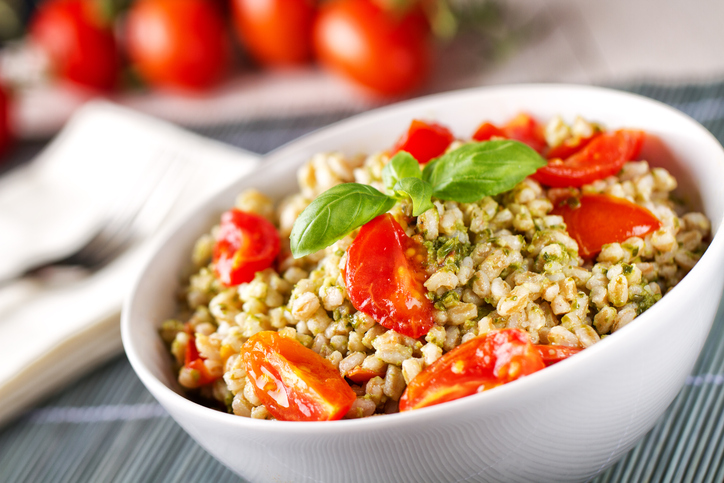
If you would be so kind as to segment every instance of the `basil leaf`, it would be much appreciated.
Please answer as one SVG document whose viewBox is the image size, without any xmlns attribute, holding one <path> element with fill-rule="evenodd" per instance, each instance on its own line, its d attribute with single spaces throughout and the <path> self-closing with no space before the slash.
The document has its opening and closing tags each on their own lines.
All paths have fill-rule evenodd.
<svg viewBox="0 0 724 483">
<path fill-rule="evenodd" d="M 384 194 L 371 186 L 354 183 L 346 183 L 334 186 L 317 197 L 299 216 L 295 222 L 290 236 L 291 250 L 294 257 L 298 258 L 318 251 L 327 247 L 377 216 L 388 211 L 395 203 L 395 199 Z"/>
<path fill-rule="evenodd" d="M 539 168 L 546 165 L 546 161 L 534 150 L 521 142 L 509 140 L 497 140 L 484 142 L 466 144 L 455 150 L 447 153 L 428 164 L 423 171 L 423 178 L 433 186 L 433 196 L 441 199 L 467 203 L 475 202 L 485 196 L 492 196 L 511 189 L 527 176 L 532 174 Z"/>
<path fill-rule="evenodd" d="M 410 197 L 413 204 L 413 216 L 418 216 L 434 206 L 431 201 L 432 193 L 432 186 L 427 182 L 421 179 L 414 177 L 407 177 L 398 181 L 394 187 L 394 192 L 397 194 L 401 193 Z"/>
<path fill-rule="evenodd" d="M 384 185 L 389 193 L 393 190 L 396 183 L 400 180 L 408 177 L 421 178 L 422 175 L 419 164 L 412 155 L 405 151 L 400 151 L 386 164 L 382 170 L 382 178 Z"/>
</svg>

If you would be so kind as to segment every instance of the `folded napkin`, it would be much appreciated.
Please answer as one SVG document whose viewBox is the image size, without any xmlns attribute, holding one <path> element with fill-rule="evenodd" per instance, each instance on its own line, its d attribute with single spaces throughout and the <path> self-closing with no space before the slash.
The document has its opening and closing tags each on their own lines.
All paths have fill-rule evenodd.
<svg viewBox="0 0 724 483">
<path fill-rule="evenodd" d="M 258 164 L 259 156 L 193 134 L 176 127 L 109 103 L 94 101 L 79 110 L 52 143 L 31 163 L 0 178 L 0 278 L 22 272 L 23 267 L 69 253 L 92 236 L 101 222 L 137 193 L 146 194 L 145 202 L 161 209 L 141 211 L 137 240 L 128 251 L 98 272 L 60 271 L 50 280 L 24 279 L 0 287 L 0 424 L 38 400 L 120 351 L 119 313 L 122 300 L 154 236 L 185 214 L 202 200 L 252 169 Z M 173 201 L 169 208 L 161 206 Z"/>
</svg>

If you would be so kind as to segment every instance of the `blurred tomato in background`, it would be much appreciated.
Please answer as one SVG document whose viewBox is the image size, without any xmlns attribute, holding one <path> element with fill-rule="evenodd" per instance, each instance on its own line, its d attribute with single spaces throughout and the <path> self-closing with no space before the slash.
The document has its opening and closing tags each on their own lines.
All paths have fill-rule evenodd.
<svg viewBox="0 0 724 483">
<path fill-rule="evenodd" d="M 12 143 L 13 138 L 10 121 L 10 97 L 7 89 L 0 83 L 0 157 L 4 154 Z M 2 162 L 2 158 L 0 158 L 0 162 Z"/>
<path fill-rule="evenodd" d="M 377 94 L 386 95 L 399 95 L 410 91 L 422 84 L 428 72 L 432 53 L 431 34 L 428 22 L 417 5 L 413 3 L 404 11 L 386 10 L 371 0 L 332 0 L 321 5 L 314 29 L 314 41 L 315 51 L 320 62 L 332 71 L 356 82 Z"/>
<path fill-rule="evenodd" d="M 112 20 L 104 17 L 99 3 L 94 0 L 48 0 L 41 5 L 32 18 L 29 30 L 30 40 L 34 43 L 46 54 L 51 72 L 64 79 L 92 89 L 108 91 L 116 87 L 120 77 L 121 61 L 114 33 Z"/>
<path fill-rule="evenodd" d="M 230 68 L 231 56 L 231 47 L 224 16 L 217 3 L 209 0 L 138 0 L 131 5 L 126 21 L 127 48 L 130 60 L 144 80 L 153 86 L 186 90 L 201 90 L 209 88 L 222 80 Z"/>
<path fill-rule="evenodd" d="M 283 66 L 305 64 L 312 60 L 312 28 L 316 14 L 316 0 L 230 0 L 235 31 L 242 44 L 254 59 L 262 65 L 273 66 Z"/>
</svg>

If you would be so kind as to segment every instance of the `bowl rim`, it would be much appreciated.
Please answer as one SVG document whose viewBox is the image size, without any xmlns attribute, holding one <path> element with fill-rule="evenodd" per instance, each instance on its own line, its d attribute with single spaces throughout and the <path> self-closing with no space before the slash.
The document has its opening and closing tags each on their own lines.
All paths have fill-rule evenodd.
<svg viewBox="0 0 724 483">
<path fill-rule="evenodd" d="M 199 404 L 178 393 L 154 376 L 144 364 L 133 342 L 130 316 L 141 282 L 152 263 L 153 257 L 175 232 L 182 230 L 189 217 L 202 211 L 222 191 L 228 189 L 229 185 L 205 200 L 189 215 L 164 231 L 163 235 L 158 237 L 142 267 L 138 272 L 123 304 L 121 320 L 121 330 L 124 349 L 134 370 L 143 383 L 163 406 L 171 405 L 198 418 L 248 429 L 269 432 L 297 433 L 320 432 L 331 435 L 350 431 L 373 431 L 390 424 L 415 424 L 452 412 L 461 412 L 475 406 L 484 411 L 484 401 L 494 402 L 502 399 L 511 398 L 556 379 L 571 366 L 597 357 L 601 351 L 612 351 L 626 335 L 645 330 L 677 300 L 676 294 L 681 293 L 696 282 L 697 275 L 717 252 L 724 252 L 724 227 L 721 222 L 724 214 L 720 217 L 717 231 L 703 255 L 690 272 L 658 302 L 637 318 L 637 323 L 630 324 L 576 355 L 574 361 L 564 360 L 541 371 L 498 387 L 493 391 L 487 391 L 437 405 L 401 413 L 388 414 L 384 416 L 332 421 L 317 421 L 305 422 L 252 419 L 222 412 Z M 605 87 L 559 83 L 534 83 L 477 87 L 462 89 L 415 98 L 363 112 L 321 128 L 288 142 L 263 156 L 264 162 L 245 178 L 251 176 L 285 156 L 290 151 L 324 133 L 332 135 L 339 130 L 347 129 L 349 124 L 360 123 L 420 104 L 435 104 L 483 93 L 493 94 L 520 91 L 540 91 L 542 96 L 544 92 L 563 91 L 574 91 L 622 98 L 654 110 L 662 110 L 687 122 L 700 137 L 718 148 L 720 161 L 724 161 L 724 148 L 710 132 L 690 116 L 664 103 L 641 95 Z"/>
</svg>

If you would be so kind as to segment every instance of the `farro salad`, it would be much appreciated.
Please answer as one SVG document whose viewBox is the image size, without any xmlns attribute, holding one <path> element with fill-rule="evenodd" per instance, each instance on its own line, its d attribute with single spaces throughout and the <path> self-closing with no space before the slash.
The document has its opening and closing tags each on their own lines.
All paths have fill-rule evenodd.
<svg viewBox="0 0 724 483">
<path fill-rule="evenodd" d="M 179 383 L 193 399 L 240 416 L 284 420 L 333 420 L 407 411 L 449 401 L 504 384 L 570 357 L 629 324 L 681 280 L 706 250 L 711 225 L 703 213 L 687 212 L 673 192 L 678 181 L 664 169 L 638 159 L 646 134 L 632 129 L 611 130 L 578 117 L 569 124 L 558 116 L 543 124 L 525 113 L 501 126 L 483 122 L 469 140 L 459 140 L 443 125 L 415 120 L 392 148 L 375 154 L 349 157 L 337 152 L 316 154 L 298 173 L 300 191 L 276 204 L 255 190 L 244 191 L 211 232 L 201 236 L 192 252 L 193 272 L 183 283 L 177 317 L 162 324 L 161 334 L 175 360 Z"/>
</svg>

